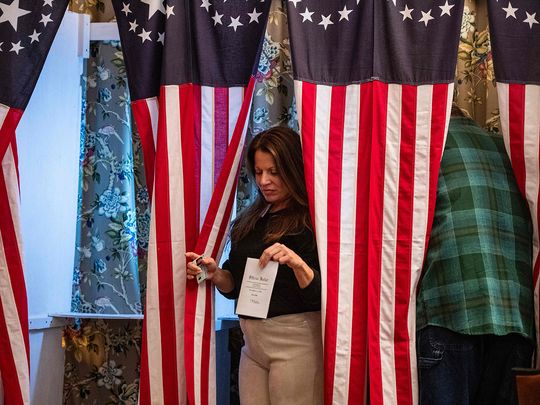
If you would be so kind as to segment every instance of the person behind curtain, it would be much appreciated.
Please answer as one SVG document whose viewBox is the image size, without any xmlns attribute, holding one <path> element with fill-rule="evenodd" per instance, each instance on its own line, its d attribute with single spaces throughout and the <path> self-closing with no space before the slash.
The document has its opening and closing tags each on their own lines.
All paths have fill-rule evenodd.
<svg viewBox="0 0 540 405">
<path fill-rule="evenodd" d="M 417 301 L 417 356 L 419 375 L 420 405 L 450 405 L 461 404 L 510 405 L 517 404 L 512 367 L 530 367 L 534 344 L 531 222 L 527 206 L 520 193 L 501 136 L 486 134 L 472 119 L 463 117 L 458 108 L 454 107 L 441 164 L 435 215 Z"/>
<path fill-rule="evenodd" d="M 278 271 L 271 297 L 267 320 L 240 316 L 240 325 L 244 334 L 245 344 L 242 349 L 239 374 L 240 398 L 242 405 L 317 405 L 323 403 L 323 375 L 321 321 L 321 282 L 319 264 L 308 206 L 304 175 L 301 146 L 298 134 L 286 127 L 274 127 L 258 134 L 252 141 L 248 149 L 247 158 L 248 168 L 255 179 L 258 190 L 258 196 L 254 203 L 243 211 L 233 223 L 231 233 L 231 251 L 228 259 L 220 269 L 213 258 L 205 257 L 201 262 L 207 266 L 208 278 L 226 298 L 238 299 L 247 257 L 258 258 L 260 267 L 264 267 L 270 260 L 279 262 Z M 187 279 L 193 279 L 201 270 L 193 261 L 200 255 L 189 251 L 186 255 L 188 260 Z"/>
</svg>

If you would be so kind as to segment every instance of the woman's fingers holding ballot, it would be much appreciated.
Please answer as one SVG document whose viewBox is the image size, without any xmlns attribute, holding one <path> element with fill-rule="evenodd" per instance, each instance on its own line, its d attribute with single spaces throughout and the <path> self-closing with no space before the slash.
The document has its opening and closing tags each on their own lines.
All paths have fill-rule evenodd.
<svg viewBox="0 0 540 405">
<path fill-rule="evenodd" d="M 302 266 L 304 262 L 294 251 L 290 249 L 286 246 L 280 243 L 275 243 L 264 250 L 259 260 L 259 267 L 263 268 L 267 265 L 269 261 L 276 261 L 282 264 L 288 265 L 290 268 L 294 269 Z"/>
</svg>

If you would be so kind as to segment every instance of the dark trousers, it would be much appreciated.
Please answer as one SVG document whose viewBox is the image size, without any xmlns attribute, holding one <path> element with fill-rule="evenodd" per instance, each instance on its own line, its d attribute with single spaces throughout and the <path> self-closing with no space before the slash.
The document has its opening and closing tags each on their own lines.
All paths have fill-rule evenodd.
<svg viewBox="0 0 540 405">
<path fill-rule="evenodd" d="M 517 334 L 511 334 L 503 336 L 489 335 L 466 335 L 453 332 L 445 328 L 429 326 L 417 332 L 417 352 L 419 380 L 419 391 L 420 405 L 512 405 L 517 404 L 515 382 L 511 372 L 512 367 L 530 367 L 533 350 L 533 345 L 531 341 Z"/>
</svg>

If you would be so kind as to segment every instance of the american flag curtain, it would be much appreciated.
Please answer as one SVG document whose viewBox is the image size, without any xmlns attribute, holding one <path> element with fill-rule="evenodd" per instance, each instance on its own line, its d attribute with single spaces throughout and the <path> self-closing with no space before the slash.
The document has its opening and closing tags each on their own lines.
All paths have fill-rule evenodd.
<svg viewBox="0 0 540 405">
<path fill-rule="evenodd" d="M 207 0 L 155 1 L 142 2 L 114 0 L 113 4 L 118 21 L 136 122 L 143 144 L 147 181 L 152 194 L 151 231 L 149 245 L 147 292 L 141 365 L 140 404 L 216 404 L 213 291 L 209 284 L 186 283 L 186 251 L 194 251 L 218 257 L 222 250 L 234 200 L 237 174 L 240 167 L 253 88 L 252 70 L 263 34 L 269 5 L 257 0 L 230 2 L 211 2 Z"/>
<path fill-rule="evenodd" d="M 421 271 L 434 209 L 439 166 L 449 121 L 463 1 L 406 0 L 314 1 L 290 0 L 288 11 L 296 95 L 303 145 L 306 179 L 317 240 L 323 285 L 322 309 L 324 330 L 325 404 L 356 404 L 368 402 L 374 404 L 417 404 L 415 333 L 415 292 Z"/>
<path fill-rule="evenodd" d="M 18 123 L 29 100 L 67 6 L 67 0 L 0 0 L 0 159 L 1 163 L 0 180 L 0 381 L 3 403 L 11 405 L 30 404 L 28 313 L 26 292 L 23 269 L 19 215 L 19 193 L 15 131 Z"/>
<path fill-rule="evenodd" d="M 488 4 L 489 8 L 490 32 L 501 121 L 501 125 L 507 151 L 510 157 L 520 190 L 527 199 L 533 223 L 533 274 L 537 349 L 540 341 L 540 301 L 539 296 L 540 250 L 539 227 L 540 213 L 539 204 L 540 180 L 540 3 L 535 0 L 523 0 L 514 2 L 490 0 Z M 535 366 L 540 367 L 540 357 L 537 353 Z"/>
</svg>

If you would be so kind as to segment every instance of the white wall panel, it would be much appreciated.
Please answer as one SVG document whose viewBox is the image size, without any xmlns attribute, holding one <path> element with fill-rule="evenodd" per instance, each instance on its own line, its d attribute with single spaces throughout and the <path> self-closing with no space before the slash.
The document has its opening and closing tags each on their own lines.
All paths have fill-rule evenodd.
<svg viewBox="0 0 540 405">
<path fill-rule="evenodd" d="M 81 91 L 80 82 L 83 59 L 79 57 L 83 17 L 67 11 L 34 92 L 17 130 L 21 194 L 21 219 L 24 267 L 28 298 L 30 321 L 47 318 L 48 313 L 68 312 L 70 308 L 71 287 L 74 257 L 78 188 L 78 162 L 80 146 Z M 64 356 L 61 344 L 61 328 L 50 327 L 46 329 L 32 329 L 30 338 L 31 384 L 32 404 L 61 404 Z"/>
</svg>

